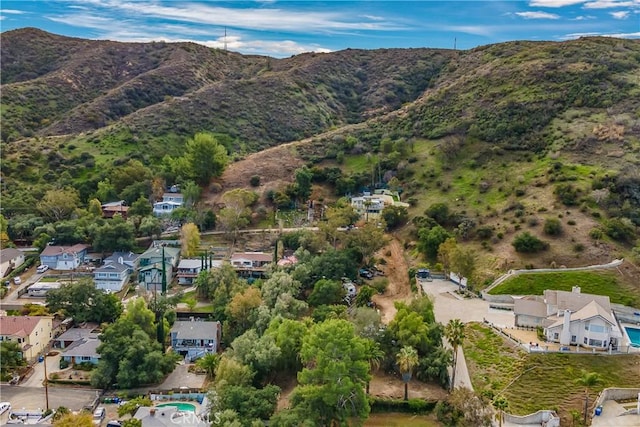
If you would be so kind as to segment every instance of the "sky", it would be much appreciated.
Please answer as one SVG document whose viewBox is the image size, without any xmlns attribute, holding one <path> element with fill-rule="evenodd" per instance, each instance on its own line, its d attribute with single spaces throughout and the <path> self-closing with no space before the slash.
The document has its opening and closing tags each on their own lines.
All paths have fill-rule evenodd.
<svg viewBox="0 0 640 427">
<path fill-rule="evenodd" d="M 241 53 L 285 57 L 305 52 L 327 52 L 351 48 L 371 49 L 420 47 L 469 49 L 477 46 L 515 40 L 535 40 L 560 41 L 595 35 L 630 38 L 640 38 L 640 0 L 591 0 L 461 1 L 295 1 L 260 0 L 256 1 L 74 0 L 59 1 L 37 0 L 2 0 L 0 4 L 0 28 L 2 32 L 23 27 L 34 27 L 56 34 L 81 38 L 130 42 L 164 41 L 168 42 L 189 41 Z"/>
</svg>

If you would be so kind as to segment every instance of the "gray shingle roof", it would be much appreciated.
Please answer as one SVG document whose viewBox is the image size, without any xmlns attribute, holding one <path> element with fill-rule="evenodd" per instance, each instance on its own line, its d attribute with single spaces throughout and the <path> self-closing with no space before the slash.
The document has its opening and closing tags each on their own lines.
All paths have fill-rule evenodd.
<svg viewBox="0 0 640 427">
<path fill-rule="evenodd" d="M 177 339 L 216 339 L 218 330 L 220 327 L 220 322 L 216 321 L 201 321 L 195 320 L 193 321 L 176 321 L 171 329 L 171 333 L 177 333 Z"/>
</svg>

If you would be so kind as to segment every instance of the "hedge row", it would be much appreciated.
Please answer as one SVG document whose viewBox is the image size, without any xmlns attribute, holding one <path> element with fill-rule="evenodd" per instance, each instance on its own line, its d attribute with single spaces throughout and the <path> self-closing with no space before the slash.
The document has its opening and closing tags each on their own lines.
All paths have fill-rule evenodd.
<svg viewBox="0 0 640 427">
<path fill-rule="evenodd" d="M 419 399 L 411 399 L 407 400 L 397 399 L 389 399 L 385 398 L 369 397 L 369 402 L 371 409 L 371 413 L 397 412 L 401 412 L 419 414 L 423 414 L 432 412 L 438 401 L 434 401 Z"/>
</svg>

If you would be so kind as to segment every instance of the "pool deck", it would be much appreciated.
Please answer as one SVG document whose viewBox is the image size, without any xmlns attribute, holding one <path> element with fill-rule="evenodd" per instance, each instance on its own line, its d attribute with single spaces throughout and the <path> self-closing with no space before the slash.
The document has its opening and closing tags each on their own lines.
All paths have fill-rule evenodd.
<svg viewBox="0 0 640 427">
<path fill-rule="evenodd" d="M 156 401 L 154 406 L 156 407 L 171 406 L 177 406 L 180 404 L 186 404 L 191 405 L 195 408 L 195 413 L 198 414 L 201 410 L 202 409 L 200 404 L 196 401 L 178 401 L 166 400 L 162 400 L 160 401 Z"/>
<path fill-rule="evenodd" d="M 633 324 L 629 323 L 620 323 L 621 331 L 623 335 L 624 345 L 629 346 L 629 353 L 640 353 L 640 343 L 633 343 L 630 338 L 627 332 L 626 328 L 630 328 L 640 330 L 640 325 Z"/>
</svg>

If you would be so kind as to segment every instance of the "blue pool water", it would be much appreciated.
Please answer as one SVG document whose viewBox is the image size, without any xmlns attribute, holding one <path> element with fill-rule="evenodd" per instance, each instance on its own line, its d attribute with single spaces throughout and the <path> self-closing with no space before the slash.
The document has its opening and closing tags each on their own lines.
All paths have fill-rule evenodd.
<svg viewBox="0 0 640 427">
<path fill-rule="evenodd" d="M 163 407 L 172 406 L 177 407 L 179 411 L 188 412 L 196 412 L 196 408 L 193 404 L 178 402 L 174 403 L 170 403 L 160 404 L 156 406 L 159 407 Z"/>
<path fill-rule="evenodd" d="M 628 335 L 631 342 L 631 345 L 635 347 L 640 347 L 640 329 L 633 328 L 629 327 L 625 327 L 625 329 Z"/>
</svg>

